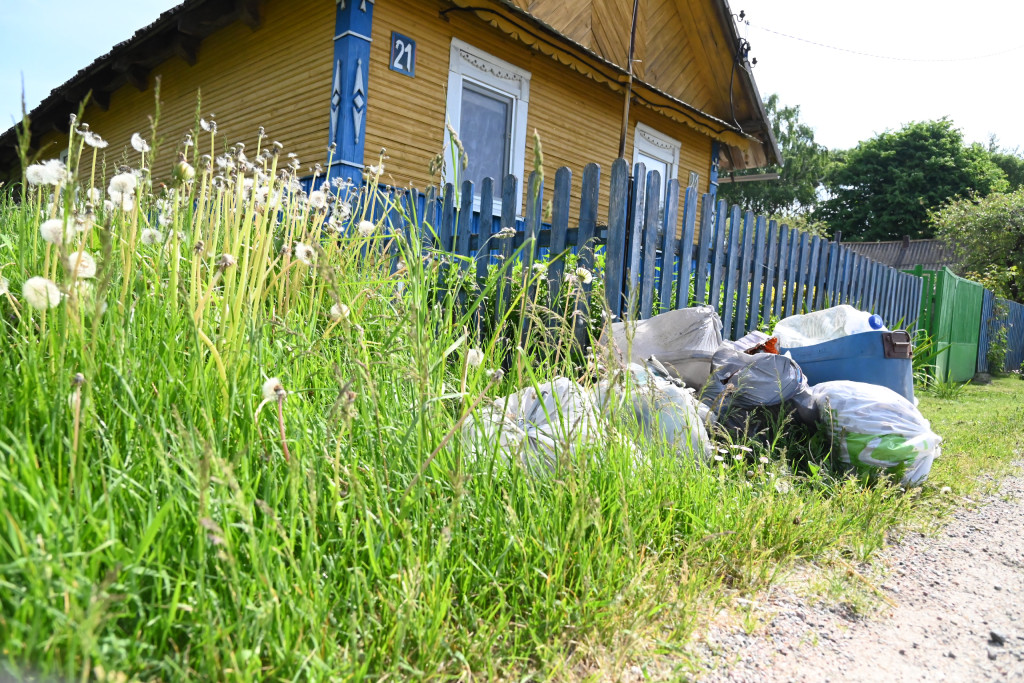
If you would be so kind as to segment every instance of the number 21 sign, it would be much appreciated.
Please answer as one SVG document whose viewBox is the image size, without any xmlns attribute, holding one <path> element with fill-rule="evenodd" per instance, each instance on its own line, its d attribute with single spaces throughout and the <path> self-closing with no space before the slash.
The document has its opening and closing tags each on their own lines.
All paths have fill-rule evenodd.
<svg viewBox="0 0 1024 683">
<path fill-rule="evenodd" d="M 409 38 L 396 32 L 392 32 L 391 40 L 390 61 L 390 69 L 411 77 L 415 77 L 416 49 L 416 42 Z"/>
</svg>

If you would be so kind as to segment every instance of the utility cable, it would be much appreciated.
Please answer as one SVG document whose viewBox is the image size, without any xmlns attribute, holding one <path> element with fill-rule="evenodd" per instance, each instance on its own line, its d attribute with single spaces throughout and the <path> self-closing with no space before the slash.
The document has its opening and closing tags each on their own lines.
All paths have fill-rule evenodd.
<svg viewBox="0 0 1024 683">
<path fill-rule="evenodd" d="M 745 25 L 783 37 L 823 48 L 847 53 L 859 56 L 892 61 L 924 63 L 943 63 L 973 61 L 1000 56 L 1024 48 L 1024 44 L 1019 44 L 1013 47 L 987 54 L 952 58 L 917 58 L 875 54 L 832 45 L 789 34 L 769 28 L 752 24 L 748 21 Z"/>
</svg>

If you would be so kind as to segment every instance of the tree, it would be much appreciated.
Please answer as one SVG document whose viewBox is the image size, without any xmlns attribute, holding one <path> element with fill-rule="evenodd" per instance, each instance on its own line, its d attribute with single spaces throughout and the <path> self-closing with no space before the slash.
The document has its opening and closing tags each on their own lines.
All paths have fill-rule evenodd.
<svg viewBox="0 0 1024 683">
<path fill-rule="evenodd" d="M 897 240 L 903 237 L 927 238 L 932 236 L 932 226 L 928 219 L 928 211 L 952 198 L 973 195 L 983 196 L 1007 189 L 1006 175 L 992 160 L 987 149 L 977 144 L 965 146 L 961 132 L 947 119 L 912 123 L 895 132 L 885 132 L 859 144 L 854 148 L 837 154 L 826 175 L 825 185 L 831 196 L 819 205 L 816 216 L 854 241 Z"/>
<path fill-rule="evenodd" d="M 799 120 L 800 106 L 780 107 L 778 94 L 772 94 L 764 103 L 765 108 L 783 157 L 783 165 L 752 169 L 736 173 L 737 178 L 743 175 L 778 172 L 781 178 L 776 181 L 758 181 L 720 184 L 718 192 L 719 198 L 756 212 L 770 215 L 799 213 L 805 211 L 816 203 L 818 189 L 822 182 L 827 164 L 828 150 L 814 141 L 814 133 L 812 128 Z"/>
<path fill-rule="evenodd" d="M 1011 193 L 994 193 L 978 200 L 966 199 L 952 200 L 931 212 L 929 217 L 937 236 L 952 246 L 960 262 L 962 272 L 975 274 L 973 279 L 984 280 L 998 295 L 1024 302 L 1024 188 Z"/>
<path fill-rule="evenodd" d="M 992 135 L 989 140 L 988 149 L 991 159 L 1005 174 L 1008 182 L 1010 191 L 1015 191 L 1024 186 L 1024 159 L 1018 149 L 1000 148 L 996 135 Z"/>
</svg>

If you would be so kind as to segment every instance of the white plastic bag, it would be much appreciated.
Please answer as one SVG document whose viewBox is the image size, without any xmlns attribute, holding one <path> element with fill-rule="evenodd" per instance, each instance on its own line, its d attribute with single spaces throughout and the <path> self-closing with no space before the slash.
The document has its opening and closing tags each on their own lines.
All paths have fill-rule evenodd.
<svg viewBox="0 0 1024 683">
<path fill-rule="evenodd" d="M 928 421 L 912 403 L 891 389 L 877 385 L 850 381 L 834 381 L 817 384 L 811 390 L 821 419 L 831 432 L 842 462 L 852 467 L 862 474 L 870 475 L 886 470 L 899 478 L 903 485 L 921 484 L 928 475 L 933 461 L 940 453 L 941 438 L 932 432 Z"/>
<path fill-rule="evenodd" d="M 812 345 L 854 334 L 876 330 L 886 330 L 881 317 L 845 304 L 807 314 L 790 316 L 779 321 L 772 332 L 777 337 L 782 348 L 794 348 Z"/>
<path fill-rule="evenodd" d="M 495 400 L 493 404 L 481 410 L 478 415 L 467 419 L 462 428 L 462 435 L 470 456 L 479 461 L 491 453 L 495 447 L 506 461 L 518 460 L 526 469 L 537 473 L 556 469 L 560 455 L 572 452 L 576 444 L 599 441 L 604 437 L 593 394 L 568 378 L 557 378 L 536 388 L 528 387 L 516 393 Z"/>
<path fill-rule="evenodd" d="M 596 389 L 597 402 L 606 416 L 612 404 L 628 396 L 636 420 L 644 438 L 662 440 L 672 446 L 682 455 L 707 460 L 711 455 L 711 443 L 704 424 L 698 413 L 698 404 L 692 390 L 679 386 L 679 381 L 663 376 L 654 366 L 631 363 L 625 369 L 625 378 L 629 388 L 609 381 L 601 382 Z"/>
<path fill-rule="evenodd" d="M 711 306 L 699 306 L 665 312 L 649 319 L 612 324 L 611 330 L 616 352 L 620 360 L 642 364 L 653 355 L 667 368 L 671 375 L 683 381 L 689 387 L 700 388 L 706 382 L 711 371 L 712 357 L 722 342 L 722 321 Z"/>
</svg>

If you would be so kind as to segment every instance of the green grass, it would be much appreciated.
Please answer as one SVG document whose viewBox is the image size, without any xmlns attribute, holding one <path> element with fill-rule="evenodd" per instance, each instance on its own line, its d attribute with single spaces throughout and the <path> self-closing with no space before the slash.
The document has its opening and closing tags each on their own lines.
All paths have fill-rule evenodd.
<svg viewBox="0 0 1024 683">
<path fill-rule="evenodd" d="M 95 207 L 95 223 L 64 246 L 40 239 L 42 217 L 85 215 L 84 194 L 66 188 L 107 187 L 79 136 L 72 136 L 70 179 L 49 203 L 50 186 L 29 187 L 22 203 L 0 197 L 0 263 L 11 293 L 0 296 L 0 387 L 0 659 L 14 676 L 35 672 L 80 680 L 268 680 L 577 678 L 612 651 L 612 677 L 630 663 L 632 646 L 656 631 L 660 649 L 683 645 L 709 604 L 764 587 L 796 561 L 834 555 L 862 561 L 883 545 L 886 531 L 915 515 L 916 500 L 887 485 L 869 487 L 824 473 L 793 475 L 782 438 L 742 459 L 702 466 L 655 441 L 643 441 L 640 463 L 627 442 L 640 439 L 629 415 L 612 413 L 603 439 L 562 448 L 555 472 L 537 476 L 495 455 L 474 460 L 459 435 L 460 419 L 493 398 L 559 375 L 579 376 L 570 333 L 538 327 L 519 353 L 502 326 L 476 328 L 473 314 L 495 291 L 469 291 L 466 308 L 435 286 L 446 263 L 421 252 L 418 240 L 392 239 L 381 227 L 359 234 L 360 205 L 335 235 L 323 232 L 325 210 L 286 195 L 275 211 L 247 196 L 241 169 L 228 184 L 195 157 L 196 179 L 162 195 L 144 169 L 133 209 Z M 985 431 L 987 413 L 962 434 L 943 418 L 946 405 L 927 398 L 923 405 L 951 435 L 935 481 L 956 483 L 976 465 L 947 469 L 946 462 L 973 461 L 986 445 L 962 440 Z M 49 276 L 66 296 L 55 308 L 34 311 L 20 292 L 32 276 Z M 78 248 L 93 254 L 99 268 L 88 290 L 78 286 L 62 262 Z M 273 196 L 292 180 L 282 155 L 270 154 L 256 180 Z M 966 402 L 1005 392 L 1003 440 L 1021 432 L 1006 415 L 1012 390 L 1001 382 L 965 390 Z M 168 242 L 144 245 L 143 229 L 157 227 L 161 213 Z M 293 241 L 314 246 L 315 265 L 298 262 Z M 267 378 L 277 378 L 287 395 L 262 395 Z M 194 135 L 205 152 L 220 142 L 197 128 Z M 471 347 L 484 351 L 480 366 L 467 363 Z M 527 310 L 520 287 L 512 309 Z M 392 273 L 392 249 L 405 266 Z"/>
</svg>

